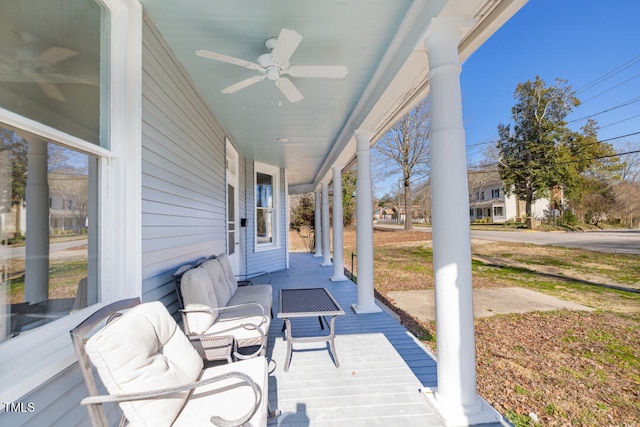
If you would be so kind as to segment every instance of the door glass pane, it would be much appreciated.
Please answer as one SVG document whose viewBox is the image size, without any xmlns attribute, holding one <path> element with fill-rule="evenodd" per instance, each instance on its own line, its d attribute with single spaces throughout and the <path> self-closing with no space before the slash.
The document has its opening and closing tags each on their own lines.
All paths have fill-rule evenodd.
<svg viewBox="0 0 640 427">
<path fill-rule="evenodd" d="M 98 164 L 95 157 L 0 127 L 0 222 L 1 228 L 0 265 L 1 269 L 0 296 L 0 341 L 19 335 L 99 301 L 97 273 L 97 188 Z"/>
<path fill-rule="evenodd" d="M 227 212 L 229 224 L 235 222 L 235 189 L 233 185 L 228 185 L 228 189 L 227 193 L 228 197 L 227 206 Z"/>
<path fill-rule="evenodd" d="M 233 255 L 235 252 L 235 232 L 233 231 L 229 231 L 228 234 L 228 255 Z"/>
<path fill-rule="evenodd" d="M 106 95 L 106 61 L 102 61 L 105 42 L 106 14 L 95 0 L 1 0 L 0 5 L 0 107 L 29 118 L 95 144 L 100 145 L 100 123 L 105 119 L 107 108 L 101 108 L 101 87 Z M 102 105 L 107 105 L 104 98 Z"/>
</svg>

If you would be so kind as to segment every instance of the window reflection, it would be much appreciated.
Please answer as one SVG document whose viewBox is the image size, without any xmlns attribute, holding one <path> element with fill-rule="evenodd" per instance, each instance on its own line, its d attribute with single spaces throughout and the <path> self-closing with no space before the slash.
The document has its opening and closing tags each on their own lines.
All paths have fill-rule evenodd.
<svg viewBox="0 0 640 427">
<path fill-rule="evenodd" d="M 101 61 L 101 48 L 106 38 L 103 11 L 95 0 L 1 0 L 0 5 L 0 107 L 26 117 L 97 145 L 100 141 L 101 120 L 105 120 L 108 100 L 100 94 L 107 91 L 106 79 L 107 61 Z"/>
<path fill-rule="evenodd" d="M 29 134 L 22 134 L 0 127 L 0 256 L 1 269 L 0 296 L 0 341 L 21 334 L 99 301 L 97 270 L 97 242 L 96 238 L 97 214 L 97 162 L 95 157 L 40 139 Z"/>
<path fill-rule="evenodd" d="M 273 237 L 273 176 L 258 172 L 256 175 L 256 217 L 257 243 L 260 244 L 273 243 Z"/>
</svg>

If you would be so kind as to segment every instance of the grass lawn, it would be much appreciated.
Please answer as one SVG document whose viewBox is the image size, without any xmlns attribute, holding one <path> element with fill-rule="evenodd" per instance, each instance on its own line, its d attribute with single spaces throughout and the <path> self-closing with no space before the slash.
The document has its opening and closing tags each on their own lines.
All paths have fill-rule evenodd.
<svg viewBox="0 0 640 427">
<path fill-rule="evenodd" d="M 483 245 L 473 245 L 473 287 L 503 287 L 520 286 L 597 308 L 594 312 L 560 311 L 502 315 L 479 319 L 475 321 L 478 393 L 517 426 L 638 426 L 640 418 L 640 293 L 634 292 L 640 289 L 640 255 L 609 255 L 574 249 L 506 243 L 492 243 Z M 432 253 L 429 234 L 421 232 L 406 233 L 377 230 L 374 234 L 375 282 L 377 294 L 383 302 L 388 291 L 433 289 Z M 395 309 L 409 329 L 435 351 L 435 323 L 421 322 L 406 313 Z M 355 252 L 355 232 L 347 227 L 345 231 L 345 267 L 351 267 L 351 252 Z"/>
<path fill-rule="evenodd" d="M 49 299 L 68 298 L 75 298 L 78 282 L 83 277 L 87 276 L 87 260 L 67 260 L 62 262 L 52 263 L 49 268 Z M 23 273 L 12 278 L 10 282 L 10 299 L 11 303 L 19 303 L 24 301 L 24 283 L 25 277 Z"/>
</svg>

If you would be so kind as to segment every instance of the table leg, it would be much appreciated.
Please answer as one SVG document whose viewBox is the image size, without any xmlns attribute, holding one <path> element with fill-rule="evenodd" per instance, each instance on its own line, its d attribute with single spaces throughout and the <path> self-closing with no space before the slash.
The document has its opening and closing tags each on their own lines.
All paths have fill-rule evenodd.
<svg viewBox="0 0 640 427">
<path fill-rule="evenodd" d="M 292 331 L 290 321 L 287 317 L 285 320 L 285 325 L 287 332 L 285 332 L 289 335 L 285 337 L 287 342 L 287 350 L 285 360 L 284 372 L 288 372 L 292 355 L 292 340 L 293 342 L 292 335 L 291 337 Z"/>
<path fill-rule="evenodd" d="M 334 358 L 336 367 L 340 366 L 335 346 L 334 337 L 335 333 L 334 330 L 334 326 L 335 320 L 337 316 L 333 316 L 331 319 L 330 326 L 330 334 L 329 338 L 330 348 Z"/>
</svg>

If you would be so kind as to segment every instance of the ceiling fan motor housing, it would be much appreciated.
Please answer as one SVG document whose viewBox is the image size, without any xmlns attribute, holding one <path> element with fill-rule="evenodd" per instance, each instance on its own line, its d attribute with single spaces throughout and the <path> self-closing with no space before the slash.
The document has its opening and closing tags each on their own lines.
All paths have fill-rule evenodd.
<svg viewBox="0 0 640 427">
<path fill-rule="evenodd" d="M 278 79 L 281 72 L 288 70 L 290 65 L 289 61 L 285 60 L 278 60 L 274 59 L 272 53 L 266 53 L 258 57 L 258 63 L 265 71 L 267 78 L 274 81 Z"/>
</svg>

